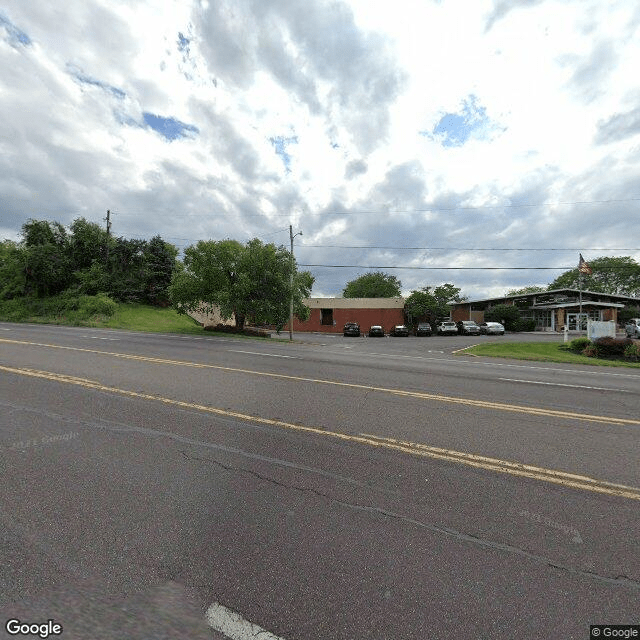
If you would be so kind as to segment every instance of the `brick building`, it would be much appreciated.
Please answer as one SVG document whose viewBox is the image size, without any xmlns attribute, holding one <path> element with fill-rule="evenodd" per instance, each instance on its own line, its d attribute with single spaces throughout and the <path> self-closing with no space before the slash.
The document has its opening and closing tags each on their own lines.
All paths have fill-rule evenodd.
<svg viewBox="0 0 640 640">
<path fill-rule="evenodd" d="M 293 331 L 310 331 L 336 333 L 342 333 L 344 324 L 348 322 L 357 322 L 360 326 L 362 331 L 367 331 L 371 325 L 382 325 L 387 332 L 396 325 L 405 324 L 404 307 L 404 298 L 310 298 L 303 301 L 306 306 L 310 308 L 311 312 L 309 319 L 303 322 L 294 317 Z"/>
</svg>

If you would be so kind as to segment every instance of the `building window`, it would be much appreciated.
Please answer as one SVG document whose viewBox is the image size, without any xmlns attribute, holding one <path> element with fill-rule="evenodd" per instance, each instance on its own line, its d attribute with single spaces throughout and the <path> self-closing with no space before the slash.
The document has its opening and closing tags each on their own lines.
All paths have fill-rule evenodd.
<svg viewBox="0 0 640 640">
<path fill-rule="evenodd" d="M 333 318 L 333 309 L 320 309 L 320 324 L 327 326 L 333 326 L 334 323 Z"/>
</svg>

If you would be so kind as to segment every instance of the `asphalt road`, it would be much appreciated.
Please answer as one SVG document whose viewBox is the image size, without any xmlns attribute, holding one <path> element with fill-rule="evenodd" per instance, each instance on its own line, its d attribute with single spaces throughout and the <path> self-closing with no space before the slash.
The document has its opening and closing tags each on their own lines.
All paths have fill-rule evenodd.
<svg viewBox="0 0 640 640">
<path fill-rule="evenodd" d="M 233 338 L 164 335 L 32 325 L 0 324 L 0 457 L 3 481 L 0 497 L 0 637 L 12 637 L 3 620 L 63 625 L 62 638 L 263 638 L 301 639 L 589 638 L 589 624 L 640 624 L 640 371 L 477 358 L 453 353 L 479 341 L 513 339 L 500 337 L 362 338 L 299 334 L 294 344 Z M 516 338 L 562 340 L 557 335 Z"/>
</svg>

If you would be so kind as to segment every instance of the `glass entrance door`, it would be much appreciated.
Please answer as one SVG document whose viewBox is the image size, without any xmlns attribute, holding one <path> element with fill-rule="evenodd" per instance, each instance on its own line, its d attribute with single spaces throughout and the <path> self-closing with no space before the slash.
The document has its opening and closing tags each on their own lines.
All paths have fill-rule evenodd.
<svg viewBox="0 0 640 640">
<path fill-rule="evenodd" d="M 587 327 L 587 320 L 588 314 L 583 313 L 581 318 L 579 313 L 568 313 L 567 318 L 568 330 L 571 331 L 586 331 Z"/>
</svg>

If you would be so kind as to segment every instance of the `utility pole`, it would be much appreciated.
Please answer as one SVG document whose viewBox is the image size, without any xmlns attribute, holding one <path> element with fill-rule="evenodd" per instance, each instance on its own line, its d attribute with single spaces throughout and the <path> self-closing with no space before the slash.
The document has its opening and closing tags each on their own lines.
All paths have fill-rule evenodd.
<svg viewBox="0 0 640 640">
<path fill-rule="evenodd" d="M 303 236 L 302 232 L 299 232 L 294 235 L 292 231 L 292 224 L 289 228 L 290 232 L 290 242 L 291 246 L 290 257 L 290 303 L 289 326 L 289 337 L 291 342 L 293 339 L 293 297 L 294 293 L 293 289 L 294 279 L 294 265 L 293 242 L 294 238 L 298 235 Z"/>
<path fill-rule="evenodd" d="M 105 219 L 106 221 L 106 231 L 107 235 L 106 248 L 106 262 L 108 268 L 109 258 L 109 244 L 111 224 L 110 219 L 111 212 L 107 209 L 107 214 Z"/>
</svg>

